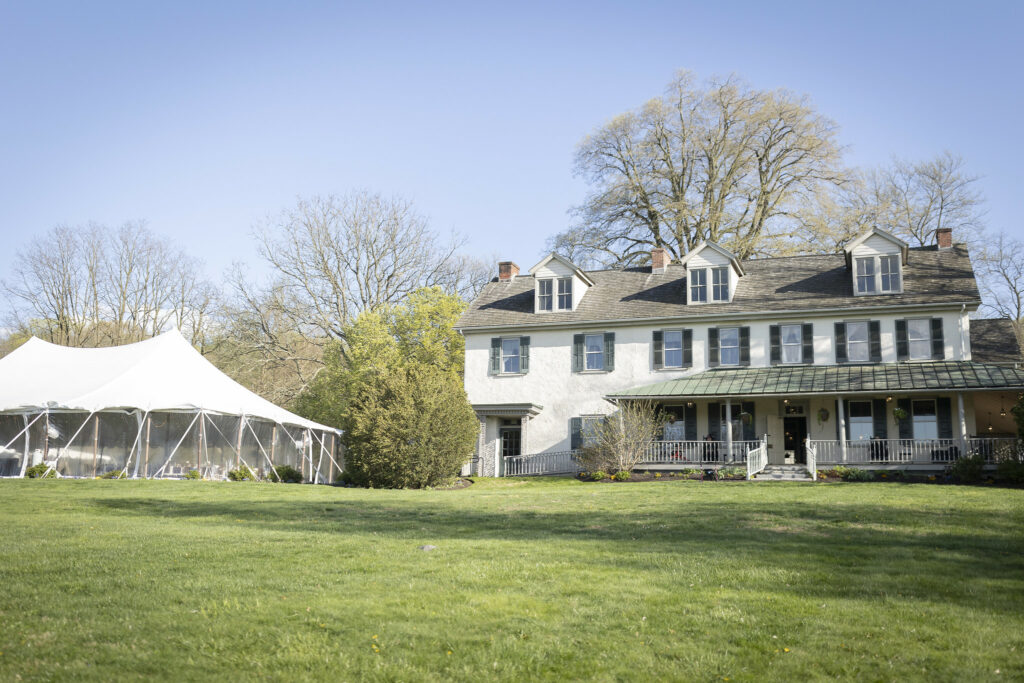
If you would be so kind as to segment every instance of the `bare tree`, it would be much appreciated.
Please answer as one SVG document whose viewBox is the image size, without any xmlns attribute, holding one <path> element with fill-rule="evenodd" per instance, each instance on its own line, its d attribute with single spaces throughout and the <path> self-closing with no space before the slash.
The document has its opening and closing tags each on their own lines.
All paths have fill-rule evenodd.
<svg viewBox="0 0 1024 683">
<path fill-rule="evenodd" d="M 586 471 L 602 471 L 612 474 L 619 472 L 629 472 L 642 462 L 653 442 L 657 439 L 665 421 L 652 403 L 644 401 L 625 401 L 620 404 L 617 411 L 594 425 L 589 433 L 585 434 L 585 444 L 577 458 Z"/>
<path fill-rule="evenodd" d="M 983 245 L 975 255 L 975 267 L 983 300 L 981 311 L 996 317 L 1007 317 L 1013 321 L 1019 339 L 1024 331 L 1024 243 L 1000 233 L 985 240 Z"/>
</svg>

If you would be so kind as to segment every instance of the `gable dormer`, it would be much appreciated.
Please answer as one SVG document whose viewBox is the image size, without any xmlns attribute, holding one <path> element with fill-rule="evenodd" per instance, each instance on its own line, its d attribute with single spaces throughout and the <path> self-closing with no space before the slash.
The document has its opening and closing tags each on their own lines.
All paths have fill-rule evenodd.
<svg viewBox="0 0 1024 683">
<path fill-rule="evenodd" d="M 874 227 L 859 236 L 845 247 L 847 267 L 851 274 L 853 291 L 856 296 L 867 296 L 881 294 L 897 294 L 903 292 L 903 266 L 907 264 L 908 250 L 907 243 L 886 231 Z"/>
<path fill-rule="evenodd" d="M 555 253 L 551 253 L 528 271 L 535 278 L 535 313 L 563 312 L 576 310 L 586 292 L 594 283 L 589 276 L 569 260 Z"/>
<path fill-rule="evenodd" d="M 739 279 L 744 273 L 740 263 L 733 253 L 713 241 L 706 241 L 691 250 L 679 263 L 686 268 L 687 282 L 687 304 L 728 303 L 732 301 Z"/>
</svg>

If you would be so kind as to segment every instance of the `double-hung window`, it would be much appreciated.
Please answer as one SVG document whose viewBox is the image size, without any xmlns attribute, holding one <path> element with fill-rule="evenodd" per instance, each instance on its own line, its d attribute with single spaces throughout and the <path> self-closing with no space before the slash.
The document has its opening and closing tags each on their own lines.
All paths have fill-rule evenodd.
<svg viewBox="0 0 1024 683">
<path fill-rule="evenodd" d="M 728 267 L 717 267 L 712 269 L 712 299 L 715 301 L 729 301 L 729 276 Z"/>
<path fill-rule="evenodd" d="M 889 293 L 894 292 L 899 292 L 901 288 L 900 279 L 900 267 L 898 255 L 879 256 L 881 280 L 880 285 L 880 291 Z"/>
<path fill-rule="evenodd" d="M 604 370 L 604 336 L 600 334 L 589 334 L 585 336 L 585 370 Z"/>
<path fill-rule="evenodd" d="M 740 359 L 739 328 L 735 327 L 719 328 L 719 341 L 720 365 L 739 365 Z"/>
<path fill-rule="evenodd" d="M 798 364 L 803 362 L 802 355 L 803 339 L 802 326 L 798 324 L 780 325 L 781 362 Z"/>
<path fill-rule="evenodd" d="M 707 302 L 707 273 L 706 269 L 697 269 L 689 271 L 690 285 L 690 303 L 703 303 Z"/>
<path fill-rule="evenodd" d="M 908 342 L 909 358 L 913 360 L 932 359 L 931 319 L 911 319 L 907 321 L 907 338 Z"/>
<path fill-rule="evenodd" d="M 869 327 L 866 321 L 850 322 L 846 323 L 846 334 L 847 360 L 850 362 L 868 362 L 870 358 Z"/>
<path fill-rule="evenodd" d="M 544 279 L 538 281 L 538 307 L 540 311 L 553 311 L 552 279 Z"/>
<path fill-rule="evenodd" d="M 683 335 L 682 330 L 666 330 L 663 337 L 664 367 L 682 367 L 683 361 Z"/>
<path fill-rule="evenodd" d="M 572 278 L 560 278 L 558 281 L 558 310 L 571 310 L 573 297 L 572 292 Z"/>
<path fill-rule="evenodd" d="M 912 415 L 913 435 L 915 439 L 936 439 L 938 438 L 936 401 L 930 400 L 913 400 L 912 405 Z"/>
<path fill-rule="evenodd" d="M 501 342 L 501 372 L 504 374 L 518 374 L 520 371 L 520 338 L 504 338 Z"/>
<path fill-rule="evenodd" d="M 874 425 L 871 401 L 849 401 L 849 430 L 850 440 L 864 440 L 871 439 L 874 435 Z"/>
<path fill-rule="evenodd" d="M 595 444 L 599 436 L 599 430 L 604 420 L 604 416 L 581 416 L 581 441 L 583 446 Z"/>
<path fill-rule="evenodd" d="M 873 293 L 876 291 L 875 284 L 875 266 L 874 257 L 856 258 L 857 293 Z"/>
</svg>

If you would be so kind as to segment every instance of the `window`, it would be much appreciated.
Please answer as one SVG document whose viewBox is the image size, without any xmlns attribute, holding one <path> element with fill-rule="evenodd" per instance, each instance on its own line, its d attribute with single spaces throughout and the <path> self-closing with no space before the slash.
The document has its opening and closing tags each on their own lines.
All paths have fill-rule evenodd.
<svg viewBox="0 0 1024 683">
<path fill-rule="evenodd" d="M 907 321 L 907 330 L 909 354 L 909 358 L 913 360 L 927 359 L 931 359 L 932 355 L 931 324 L 931 319 L 912 319 Z"/>
<path fill-rule="evenodd" d="M 936 402 L 933 400 L 913 400 L 912 407 L 913 435 L 915 439 L 938 439 Z"/>
<path fill-rule="evenodd" d="M 880 264 L 881 284 L 880 290 L 883 292 L 899 292 L 901 287 L 900 282 L 900 264 L 898 255 L 890 255 L 879 257 Z"/>
<path fill-rule="evenodd" d="M 599 334 L 585 335 L 585 370 L 604 370 L 604 340 L 603 335 Z"/>
<path fill-rule="evenodd" d="M 712 296 L 714 301 L 729 301 L 729 278 L 728 267 L 717 267 L 712 269 L 713 282 L 712 285 Z"/>
<path fill-rule="evenodd" d="M 870 358 L 869 337 L 869 327 L 866 321 L 860 322 L 852 322 L 846 323 L 847 348 L 847 358 L 849 362 L 868 362 Z"/>
<path fill-rule="evenodd" d="M 501 370 L 503 374 L 518 374 L 520 371 L 520 338 L 507 338 L 501 340 Z"/>
<path fill-rule="evenodd" d="M 558 310 L 572 310 L 572 278 L 560 278 L 558 281 Z"/>
<path fill-rule="evenodd" d="M 591 445 L 596 441 L 598 430 L 604 420 L 604 416 L 581 416 L 581 440 L 583 446 Z"/>
<path fill-rule="evenodd" d="M 739 341 L 739 328 L 719 328 L 720 365 L 739 365 L 740 356 Z"/>
<path fill-rule="evenodd" d="M 553 310 L 552 280 L 548 279 L 538 281 L 538 306 L 540 311 L 549 311 Z"/>
<path fill-rule="evenodd" d="M 858 293 L 871 293 L 875 292 L 875 270 L 874 257 L 856 258 L 857 289 Z"/>
<path fill-rule="evenodd" d="M 681 330 L 665 330 L 663 339 L 664 367 L 682 367 L 683 356 L 682 339 L 683 335 Z"/>
<path fill-rule="evenodd" d="M 802 326 L 798 324 L 780 325 L 781 355 L 781 359 L 783 363 L 802 363 L 802 351 L 803 341 Z"/>
<path fill-rule="evenodd" d="M 871 401 L 849 401 L 849 429 L 850 441 L 871 439 L 874 435 L 874 426 Z"/>
<path fill-rule="evenodd" d="M 707 302 L 707 294 L 706 269 L 697 269 L 690 271 L 689 276 L 691 281 L 690 292 L 691 290 L 690 299 L 691 303 L 702 303 Z"/>
</svg>

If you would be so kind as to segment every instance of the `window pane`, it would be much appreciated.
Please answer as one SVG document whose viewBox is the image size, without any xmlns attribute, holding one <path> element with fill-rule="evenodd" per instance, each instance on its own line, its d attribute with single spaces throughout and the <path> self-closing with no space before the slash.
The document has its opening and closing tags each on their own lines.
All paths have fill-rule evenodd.
<svg viewBox="0 0 1024 683">
<path fill-rule="evenodd" d="M 851 418 L 872 418 L 872 406 L 870 401 L 849 401 L 850 413 Z"/>
<path fill-rule="evenodd" d="M 586 370 L 599 370 L 603 369 L 603 335 L 586 335 L 585 339 L 586 355 Z"/>
<path fill-rule="evenodd" d="M 719 333 L 720 346 L 738 346 L 738 328 L 720 328 Z"/>
<path fill-rule="evenodd" d="M 854 362 L 868 362 L 869 358 L 869 348 L 867 342 L 857 342 L 853 343 L 849 343 L 847 347 L 847 356 L 849 361 Z"/>
<path fill-rule="evenodd" d="M 682 363 L 682 332 L 679 330 L 664 331 L 664 344 L 663 348 L 664 354 L 664 365 L 667 367 L 681 367 Z"/>
<path fill-rule="evenodd" d="M 865 440 L 874 437 L 873 428 L 873 420 L 861 418 L 851 418 L 850 425 L 850 440 Z"/>
<path fill-rule="evenodd" d="M 857 275 L 874 275 L 874 259 L 869 257 L 870 258 L 857 258 Z"/>
<path fill-rule="evenodd" d="M 701 269 L 690 271 L 691 285 L 691 302 L 707 302 L 706 277 L 706 270 Z"/>
<path fill-rule="evenodd" d="M 784 344 L 802 344 L 802 331 L 800 325 L 783 325 L 781 331 L 782 340 Z"/>
<path fill-rule="evenodd" d="M 802 347 L 799 345 L 784 345 L 782 348 L 782 363 L 798 363 L 802 362 Z"/>
<path fill-rule="evenodd" d="M 671 349 L 682 349 L 682 331 L 678 330 L 670 330 L 664 332 L 664 347 L 666 350 Z"/>
<path fill-rule="evenodd" d="M 846 326 L 847 338 L 848 342 L 858 342 L 862 341 L 866 342 L 868 339 L 868 326 L 867 322 L 854 322 L 852 323 L 847 323 Z"/>
<path fill-rule="evenodd" d="M 899 257 L 894 255 L 880 257 L 881 289 L 884 291 L 898 291 L 900 287 L 899 262 Z"/>
<path fill-rule="evenodd" d="M 911 340 L 930 340 L 930 320 L 926 319 L 913 319 L 908 321 L 907 320 L 908 338 Z"/>
<path fill-rule="evenodd" d="M 922 416 L 936 416 L 936 405 L 934 401 L 929 400 L 925 401 L 913 401 L 913 414 L 915 417 Z"/>
<path fill-rule="evenodd" d="M 558 280 L 558 308 L 561 310 L 572 310 L 572 282 L 571 278 L 562 278 Z"/>
<path fill-rule="evenodd" d="M 552 310 L 553 301 L 552 292 L 552 280 L 540 280 L 538 292 L 540 310 L 544 310 L 548 311 Z"/>
<path fill-rule="evenodd" d="M 519 373 L 520 350 L 519 340 L 515 338 L 502 340 L 502 371 L 505 373 Z"/>
<path fill-rule="evenodd" d="M 723 365 L 739 365 L 739 349 L 735 347 L 730 348 L 720 348 L 720 363 Z"/>
</svg>

